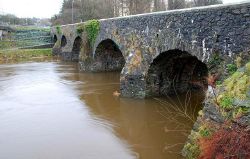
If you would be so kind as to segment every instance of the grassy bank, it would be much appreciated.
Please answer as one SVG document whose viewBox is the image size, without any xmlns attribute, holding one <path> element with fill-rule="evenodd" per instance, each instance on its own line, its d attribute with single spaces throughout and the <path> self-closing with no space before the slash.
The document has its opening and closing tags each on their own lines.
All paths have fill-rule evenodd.
<svg viewBox="0 0 250 159">
<path fill-rule="evenodd" d="M 6 50 L 0 50 L 0 63 L 12 63 L 28 61 L 37 61 L 49 59 L 52 59 L 52 49 L 50 48 L 48 49 L 24 49 Z"/>
</svg>

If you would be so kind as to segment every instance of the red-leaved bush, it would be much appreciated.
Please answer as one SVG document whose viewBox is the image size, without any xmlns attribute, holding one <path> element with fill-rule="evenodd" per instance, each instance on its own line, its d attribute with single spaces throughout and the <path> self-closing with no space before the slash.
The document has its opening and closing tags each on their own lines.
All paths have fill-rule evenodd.
<svg viewBox="0 0 250 159">
<path fill-rule="evenodd" d="M 200 148 L 201 152 L 199 159 L 250 159 L 250 131 L 245 128 L 235 124 L 229 128 L 222 127 L 210 137 L 208 138 L 201 138 L 199 141 Z"/>
</svg>

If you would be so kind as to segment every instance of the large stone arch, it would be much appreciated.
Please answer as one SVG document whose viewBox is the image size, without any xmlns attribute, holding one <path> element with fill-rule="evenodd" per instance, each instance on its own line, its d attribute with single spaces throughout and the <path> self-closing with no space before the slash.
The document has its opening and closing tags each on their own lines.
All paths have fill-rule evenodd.
<svg viewBox="0 0 250 159">
<path fill-rule="evenodd" d="M 79 61 L 79 58 L 83 43 L 83 41 L 81 37 L 79 36 L 77 36 L 74 41 L 71 54 L 71 60 L 74 61 Z"/>
<path fill-rule="evenodd" d="M 183 93 L 189 90 L 197 89 L 206 91 L 207 87 L 207 82 L 208 70 L 206 64 L 202 62 L 195 56 L 185 51 L 182 51 L 178 49 L 171 50 L 165 51 L 161 53 L 153 60 L 148 69 L 148 71 L 145 76 L 146 84 L 146 96 L 167 96 L 172 94 Z"/>
<path fill-rule="evenodd" d="M 113 40 L 109 39 L 105 39 L 100 42 L 95 49 L 94 54 L 94 59 L 96 66 L 99 71 L 121 71 L 125 64 L 125 59 L 123 55 L 123 54 L 119 48 L 119 47 Z"/>
<path fill-rule="evenodd" d="M 82 62 L 80 62 L 80 67 L 82 71 L 93 72 L 103 72 L 120 71 L 122 70 L 126 62 L 123 54 L 118 45 L 111 39 L 107 38 L 99 41 L 93 46 L 95 46 L 92 50 L 92 54 L 85 55 L 87 54 L 85 52 L 84 56 L 86 57 L 81 57 L 81 59 L 84 58 Z"/>
</svg>

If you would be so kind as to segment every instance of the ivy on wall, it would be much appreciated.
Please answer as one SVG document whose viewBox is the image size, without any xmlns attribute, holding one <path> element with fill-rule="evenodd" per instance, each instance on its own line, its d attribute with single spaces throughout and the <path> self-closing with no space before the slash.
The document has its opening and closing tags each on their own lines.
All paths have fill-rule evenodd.
<svg viewBox="0 0 250 159">
<path fill-rule="evenodd" d="M 98 35 L 100 30 L 100 22 L 97 20 L 90 20 L 82 24 L 80 24 L 76 27 L 78 28 L 76 29 L 78 34 L 82 34 L 85 30 L 86 32 L 88 37 L 89 43 L 90 41 L 91 46 L 93 46 Z"/>
</svg>

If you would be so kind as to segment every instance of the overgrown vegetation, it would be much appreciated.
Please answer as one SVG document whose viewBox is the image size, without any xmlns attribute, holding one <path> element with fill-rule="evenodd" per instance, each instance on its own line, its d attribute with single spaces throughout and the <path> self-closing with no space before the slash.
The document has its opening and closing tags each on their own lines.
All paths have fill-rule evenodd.
<svg viewBox="0 0 250 159">
<path fill-rule="evenodd" d="M 233 98 L 229 96 L 225 96 L 221 99 L 220 104 L 220 106 L 225 109 L 231 109 L 232 107 L 233 102 Z"/>
<path fill-rule="evenodd" d="M 26 61 L 36 60 L 41 59 L 41 60 L 51 58 L 52 56 L 52 49 L 17 49 L 15 50 L 8 50 L 2 51 L 0 49 L 0 63 L 12 63 Z"/>
<path fill-rule="evenodd" d="M 9 35 L 9 36 L 0 41 L 0 50 L 11 49 L 23 48 L 28 47 L 41 45 L 50 44 L 51 42 L 50 28 L 39 27 L 33 26 L 14 26 L 16 27 L 12 27 L 16 30 L 10 34 Z"/>
<path fill-rule="evenodd" d="M 85 28 L 85 27 L 84 23 L 79 24 L 77 25 L 77 29 L 76 29 L 78 34 L 82 34 L 84 32 Z"/>
<path fill-rule="evenodd" d="M 221 159 L 227 158 L 238 159 L 246 159 L 250 158 L 250 131 L 245 129 L 245 128 L 235 124 L 231 125 L 233 126 L 223 126 L 209 138 L 201 138 L 199 141 L 200 145 L 201 145 L 200 149 L 201 149 L 200 159 L 206 159 L 210 158 Z"/>
<path fill-rule="evenodd" d="M 56 28 L 57 34 L 61 34 L 62 33 L 61 28 L 61 26 L 57 25 Z"/>
<path fill-rule="evenodd" d="M 235 72 L 237 71 L 237 66 L 234 64 L 228 64 L 227 67 L 227 69 L 230 75 L 231 75 Z M 238 65 L 240 65 L 239 63 Z"/>
<path fill-rule="evenodd" d="M 88 39 L 91 45 L 92 46 L 93 46 L 98 35 L 100 30 L 100 22 L 97 20 L 90 20 L 84 23 L 78 24 L 76 29 L 77 33 L 77 34 L 81 34 L 85 31 L 87 34 Z"/>
<path fill-rule="evenodd" d="M 206 101 L 211 107 L 215 107 L 216 112 L 213 111 L 212 115 L 210 114 L 212 111 L 204 110 L 206 112 L 201 111 L 199 112 L 198 125 L 196 125 L 196 131 L 192 131 L 190 136 L 189 136 L 191 140 L 186 144 L 183 150 L 183 154 L 188 158 L 193 159 L 197 158 L 200 159 L 207 159 L 214 158 L 218 159 L 227 158 L 241 158 L 243 159 L 250 158 L 250 136 L 249 125 L 250 103 L 250 61 L 243 67 L 236 69 L 242 65 L 241 59 L 237 57 L 236 61 L 236 65 L 227 65 L 228 72 L 232 73 L 224 82 L 220 82 L 220 85 L 215 88 L 214 92 L 214 96 L 209 97 Z M 214 62 L 216 63 L 216 59 Z M 214 120 L 215 118 L 216 122 Z"/>
<path fill-rule="evenodd" d="M 100 30 L 100 22 L 97 20 L 91 20 L 87 21 L 84 25 L 84 28 L 87 33 L 88 39 L 91 45 L 92 46 L 93 46 L 98 35 Z"/>
</svg>

